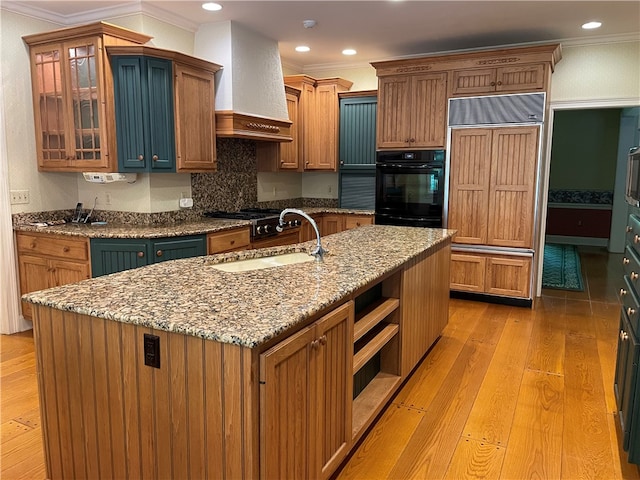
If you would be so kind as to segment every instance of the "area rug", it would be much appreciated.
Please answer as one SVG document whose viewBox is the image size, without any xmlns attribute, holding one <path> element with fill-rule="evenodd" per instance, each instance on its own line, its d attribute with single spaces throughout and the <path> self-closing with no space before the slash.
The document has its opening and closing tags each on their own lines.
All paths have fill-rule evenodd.
<svg viewBox="0 0 640 480">
<path fill-rule="evenodd" d="M 542 287 L 547 288 L 561 289 L 579 291 L 583 291 L 584 287 L 582 277 L 579 254 L 576 247 L 572 245 L 550 244 L 546 244 L 544 248 Z"/>
</svg>

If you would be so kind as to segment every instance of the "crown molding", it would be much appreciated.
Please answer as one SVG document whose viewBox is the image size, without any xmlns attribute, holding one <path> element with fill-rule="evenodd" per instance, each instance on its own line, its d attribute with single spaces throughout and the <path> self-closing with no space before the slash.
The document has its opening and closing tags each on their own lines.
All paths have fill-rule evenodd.
<svg viewBox="0 0 640 480">
<path fill-rule="evenodd" d="M 16 13 L 34 18 L 51 22 L 64 26 L 71 26 L 138 14 L 142 14 L 192 32 L 195 32 L 198 28 L 197 24 L 173 13 L 171 13 L 159 7 L 145 3 L 140 0 L 131 1 L 125 4 L 102 8 L 95 9 L 78 14 L 62 15 L 31 5 L 27 6 L 18 2 L 7 0 L 3 0 L 0 8 Z"/>
</svg>

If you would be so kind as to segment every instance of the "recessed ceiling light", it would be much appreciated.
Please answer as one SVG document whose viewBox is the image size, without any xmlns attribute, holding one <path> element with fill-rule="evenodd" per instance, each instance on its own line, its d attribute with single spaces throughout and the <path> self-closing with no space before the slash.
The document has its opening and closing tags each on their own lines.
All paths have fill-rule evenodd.
<svg viewBox="0 0 640 480">
<path fill-rule="evenodd" d="M 202 8 L 208 11 L 218 11 L 222 9 L 222 7 L 220 4 L 212 2 L 202 3 Z"/>
<path fill-rule="evenodd" d="M 602 25 L 601 22 L 596 21 L 592 21 L 584 24 L 582 26 L 583 29 L 594 29 L 598 28 Z"/>
<path fill-rule="evenodd" d="M 298 52 L 309 52 L 311 48 L 305 45 L 302 45 L 295 47 L 295 49 Z"/>
<path fill-rule="evenodd" d="M 354 49 L 344 49 L 342 52 L 342 54 L 347 55 L 354 55 L 358 52 Z"/>
</svg>

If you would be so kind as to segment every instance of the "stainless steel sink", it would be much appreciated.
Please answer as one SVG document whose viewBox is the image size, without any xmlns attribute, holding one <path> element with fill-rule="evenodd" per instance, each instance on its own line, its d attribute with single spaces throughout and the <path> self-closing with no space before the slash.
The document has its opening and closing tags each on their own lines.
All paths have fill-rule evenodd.
<svg viewBox="0 0 640 480">
<path fill-rule="evenodd" d="M 301 263 L 312 262 L 317 259 L 313 256 L 304 252 L 296 252 L 264 257 L 241 260 L 211 265 L 215 269 L 226 272 L 242 272 L 260 269 L 290 265 Z"/>
</svg>

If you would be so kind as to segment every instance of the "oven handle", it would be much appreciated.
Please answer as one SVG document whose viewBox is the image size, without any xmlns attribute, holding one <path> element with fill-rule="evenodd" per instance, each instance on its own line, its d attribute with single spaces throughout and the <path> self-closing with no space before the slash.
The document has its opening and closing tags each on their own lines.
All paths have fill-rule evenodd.
<svg viewBox="0 0 640 480">
<path fill-rule="evenodd" d="M 422 164 L 418 165 L 412 164 L 377 164 L 377 167 L 383 168 L 412 169 L 417 169 L 434 168 L 434 166 L 429 164 Z"/>
</svg>

